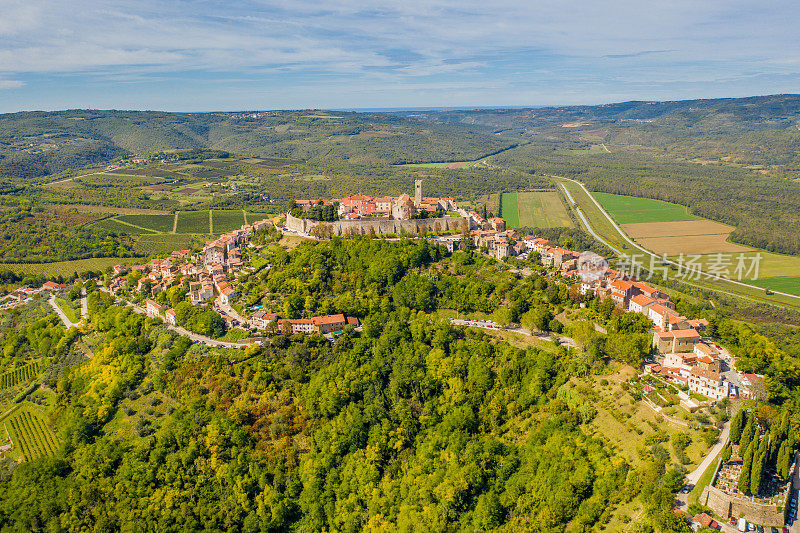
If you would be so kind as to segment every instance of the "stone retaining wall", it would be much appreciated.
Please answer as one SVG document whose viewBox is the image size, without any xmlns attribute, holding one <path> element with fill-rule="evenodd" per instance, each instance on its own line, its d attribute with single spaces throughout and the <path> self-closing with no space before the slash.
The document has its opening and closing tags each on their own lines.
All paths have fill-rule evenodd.
<svg viewBox="0 0 800 533">
<path fill-rule="evenodd" d="M 354 220 L 342 220 L 334 222 L 320 222 L 294 217 L 288 212 L 286 218 L 286 227 L 291 230 L 311 234 L 313 229 L 317 226 L 330 226 L 331 235 L 340 236 L 352 235 L 415 234 L 424 228 L 428 231 L 434 232 L 455 231 L 461 231 L 467 220 L 462 217 L 446 217 L 424 219 L 398 220 L 383 218 L 369 218 Z"/>
<path fill-rule="evenodd" d="M 762 504 L 750 501 L 744 496 L 728 494 L 713 486 L 721 468 L 723 461 L 719 461 L 711 481 L 704 489 L 697 503 L 708 506 L 718 515 L 724 518 L 737 517 L 743 517 L 753 523 L 768 526 L 782 527 L 785 523 L 786 508 L 780 509 L 774 504 Z M 785 490 L 787 494 L 784 501 L 788 501 L 788 493 L 791 487 L 790 482 Z M 794 476 L 794 466 L 791 474 Z"/>
</svg>

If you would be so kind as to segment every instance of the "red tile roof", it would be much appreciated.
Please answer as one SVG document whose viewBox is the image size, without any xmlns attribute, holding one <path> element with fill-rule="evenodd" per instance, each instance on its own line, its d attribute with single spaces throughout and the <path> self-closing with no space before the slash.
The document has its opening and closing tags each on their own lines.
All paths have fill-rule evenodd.
<svg viewBox="0 0 800 533">
<path fill-rule="evenodd" d="M 314 317 L 311 319 L 315 325 L 331 324 L 340 323 L 345 323 L 345 318 L 343 314 L 337 314 L 333 315 L 327 315 Z"/>
</svg>

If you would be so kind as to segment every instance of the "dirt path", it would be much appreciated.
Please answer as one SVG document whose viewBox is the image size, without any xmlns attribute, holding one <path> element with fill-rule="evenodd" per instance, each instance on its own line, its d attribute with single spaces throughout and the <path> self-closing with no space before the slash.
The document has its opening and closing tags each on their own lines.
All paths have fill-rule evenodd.
<svg viewBox="0 0 800 533">
<path fill-rule="evenodd" d="M 156 232 L 153 230 L 136 225 L 119 219 L 120 218 L 111 218 L 114 220 L 119 223 L 135 228 L 140 229 L 144 231 L 148 234 L 156 234 L 161 232 Z"/>
<path fill-rule="evenodd" d="M 108 171 L 104 170 L 102 171 L 96 172 L 67 178 L 51 182 L 43 185 L 46 187 L 53 186 L 71 181 L 75 178 L 80 178 L 95 175 L 107 173 Z"/>
<path fill-rule="evenodd" d="M 178 216 L 179 212 L 177 211 L 176 210 L 174 217 L 173 228 L 171 233 L 174 234 L 176 233 L 177 229 L 178 220 Z"/>
</svg>

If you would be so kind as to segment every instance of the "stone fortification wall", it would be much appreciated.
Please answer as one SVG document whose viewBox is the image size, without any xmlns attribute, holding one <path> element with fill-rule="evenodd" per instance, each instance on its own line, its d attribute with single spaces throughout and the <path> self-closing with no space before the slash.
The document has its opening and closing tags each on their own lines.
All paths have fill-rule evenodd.
<svg viewBox="0 0 800 533">
<path fill-rule="evenodd" d="M 334 222 L 320 222 L 294 217 L 288 212 L 286 218 L 286 228 L 296 231 L 311 234 L 315 226 L 330 226 L 331 235 L 340 236 L 354 235 L 409 234 L 416 234 L 423 228 L 430 232 L 461 231 L 464 224 L 468 222 L 462 217 L 447 217 L 423 219 L 401 220 L 396 220 L 384 218 L 369 218 L 354 220 L 342 220 Z"/>
<path fill-rule="evenodd" d="M 782 527 L 785 522 L 785 509 L 779 510 L 777 506 L 772 504 L 762 504 L 750 501 L 740 496 L 728 494 L 715 487 L 709 485 L 704 490 L 698 502 L 709 507 L 720 516 L 725 518 L 732 517 L 744 517 L 749 521 L 760 525 Z"/>
</svg>

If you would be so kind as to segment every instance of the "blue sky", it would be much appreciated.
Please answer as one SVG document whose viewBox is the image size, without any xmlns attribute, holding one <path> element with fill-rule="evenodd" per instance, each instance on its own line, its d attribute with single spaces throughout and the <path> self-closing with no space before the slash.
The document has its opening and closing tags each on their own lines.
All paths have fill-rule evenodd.
<svg viewBox="0 0 800 533">
<path fill-rule="evenodd" d="M 800 3 L 795 1 L 671 0 L 665 2 L 633 1 L 433 1 L 403 0 L 395 2 L 282 0 L 278 1 L 88 1 L 0 0 L 0 112 L 78 108 L 153 109 L 184 111 L 313 108 L 367 108 L 589 104 L 633 100 L 663 100 L 800 92 Z"/>
</svg>

